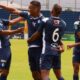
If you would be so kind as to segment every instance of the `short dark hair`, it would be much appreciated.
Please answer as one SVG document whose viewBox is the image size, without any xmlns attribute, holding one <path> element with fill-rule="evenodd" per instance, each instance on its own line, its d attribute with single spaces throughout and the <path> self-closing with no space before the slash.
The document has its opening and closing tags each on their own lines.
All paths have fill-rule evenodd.
<svg viewBox="0 0 80 80">
<path fill-rule="evenodd" d="M 62 10 L 62 7 L 60 5 L 56 4 L 54 4 L 53 9 L 57 12 L 55 13 L 60 14 Z"/>
<path fill-rule="evenodd" d="M 29 3 L 37 7 L 41 8 L 41 3 L 38 1 L 32 1 Z"/>
</svg>

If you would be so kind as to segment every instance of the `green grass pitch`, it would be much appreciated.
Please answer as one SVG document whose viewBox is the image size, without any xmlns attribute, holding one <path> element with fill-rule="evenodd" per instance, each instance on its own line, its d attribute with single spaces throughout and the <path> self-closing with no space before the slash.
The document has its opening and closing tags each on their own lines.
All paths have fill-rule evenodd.
<svg viewBox="0 0 80 80">
<path fill-rule="evenodd" d="M 27 54 L 28 47 L 26 41 L 27 40 L 20 40 L 14 39 L 16 40 L 11 40 L 11 44 L 12 44 L 11 48 L 12 52 L 12 59 L 10 71 L 8 78 L 8 80 L 33 80 L 31 74 L 29 67 L 28 58 L 28 52 Z M 72 64 L 72 48 L 71 50 L 67 50 L 66 47 L 67 44 L 74 43 L 73 41 L 64 41 L 65 49 L 65 51 L 62 55 L 62 72 L 65 79 L 66 80 L 72 80 L 73 69 Z M 50 75 L 51 80 L 57 80 L 53 72 L 52 73 L 52 69 Z"/>
</svg>

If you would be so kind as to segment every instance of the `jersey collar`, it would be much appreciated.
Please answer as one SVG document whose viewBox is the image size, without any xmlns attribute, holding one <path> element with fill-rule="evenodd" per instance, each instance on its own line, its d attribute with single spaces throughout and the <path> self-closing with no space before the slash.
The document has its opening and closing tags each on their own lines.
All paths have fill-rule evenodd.
<svg viewBox="0 0 80 80">
<path fill-rule="evenodd" d="M 33 17 L 32 15 L 30 19 L 34 19 L 35 20 L 40 18 L 44 16 L 42 15 L 41 13 L 39 17 Z"/>
<path fill-rule="evenodd" d="M 53 18 L 60 19 L 60 17 L 52 16 L 50 17 Z"/>
</svg>

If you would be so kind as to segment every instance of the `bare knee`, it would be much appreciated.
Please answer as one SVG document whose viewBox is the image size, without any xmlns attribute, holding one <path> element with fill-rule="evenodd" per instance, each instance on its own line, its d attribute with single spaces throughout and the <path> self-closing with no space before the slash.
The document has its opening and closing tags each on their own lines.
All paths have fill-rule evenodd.
<svg viewBox="0 0 80 80">
<path fill-rule="evenodd" d="M 49 72 L 51 71 L 47 70 L 41 70 L 41 76 L 42 80 L 48 80 L 49 78 Z"/>
<path fill-rule="evenodd" d="M 38 71 L 34 71 L 33 73 L 32 71 L 32 75 L 34 79 L 35 80 L 41 80 L 41 73 Z"/>
</svg>

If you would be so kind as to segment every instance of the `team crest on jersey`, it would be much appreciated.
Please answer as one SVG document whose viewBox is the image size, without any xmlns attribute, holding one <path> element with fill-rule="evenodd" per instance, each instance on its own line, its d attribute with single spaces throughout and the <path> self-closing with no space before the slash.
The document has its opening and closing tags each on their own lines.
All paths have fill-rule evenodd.
<svg viewBox="0 0 80 80">
<path fill-rule="evenodd" d="M 39 23 L 42 21 L 38 20 L 38 24 Z"/>
<path fill-rule="evenodd" d="M 34 23 L 33 21 L 32 23 L 35 28 L 36 24 L 35 21 Z"/>
</svg>

